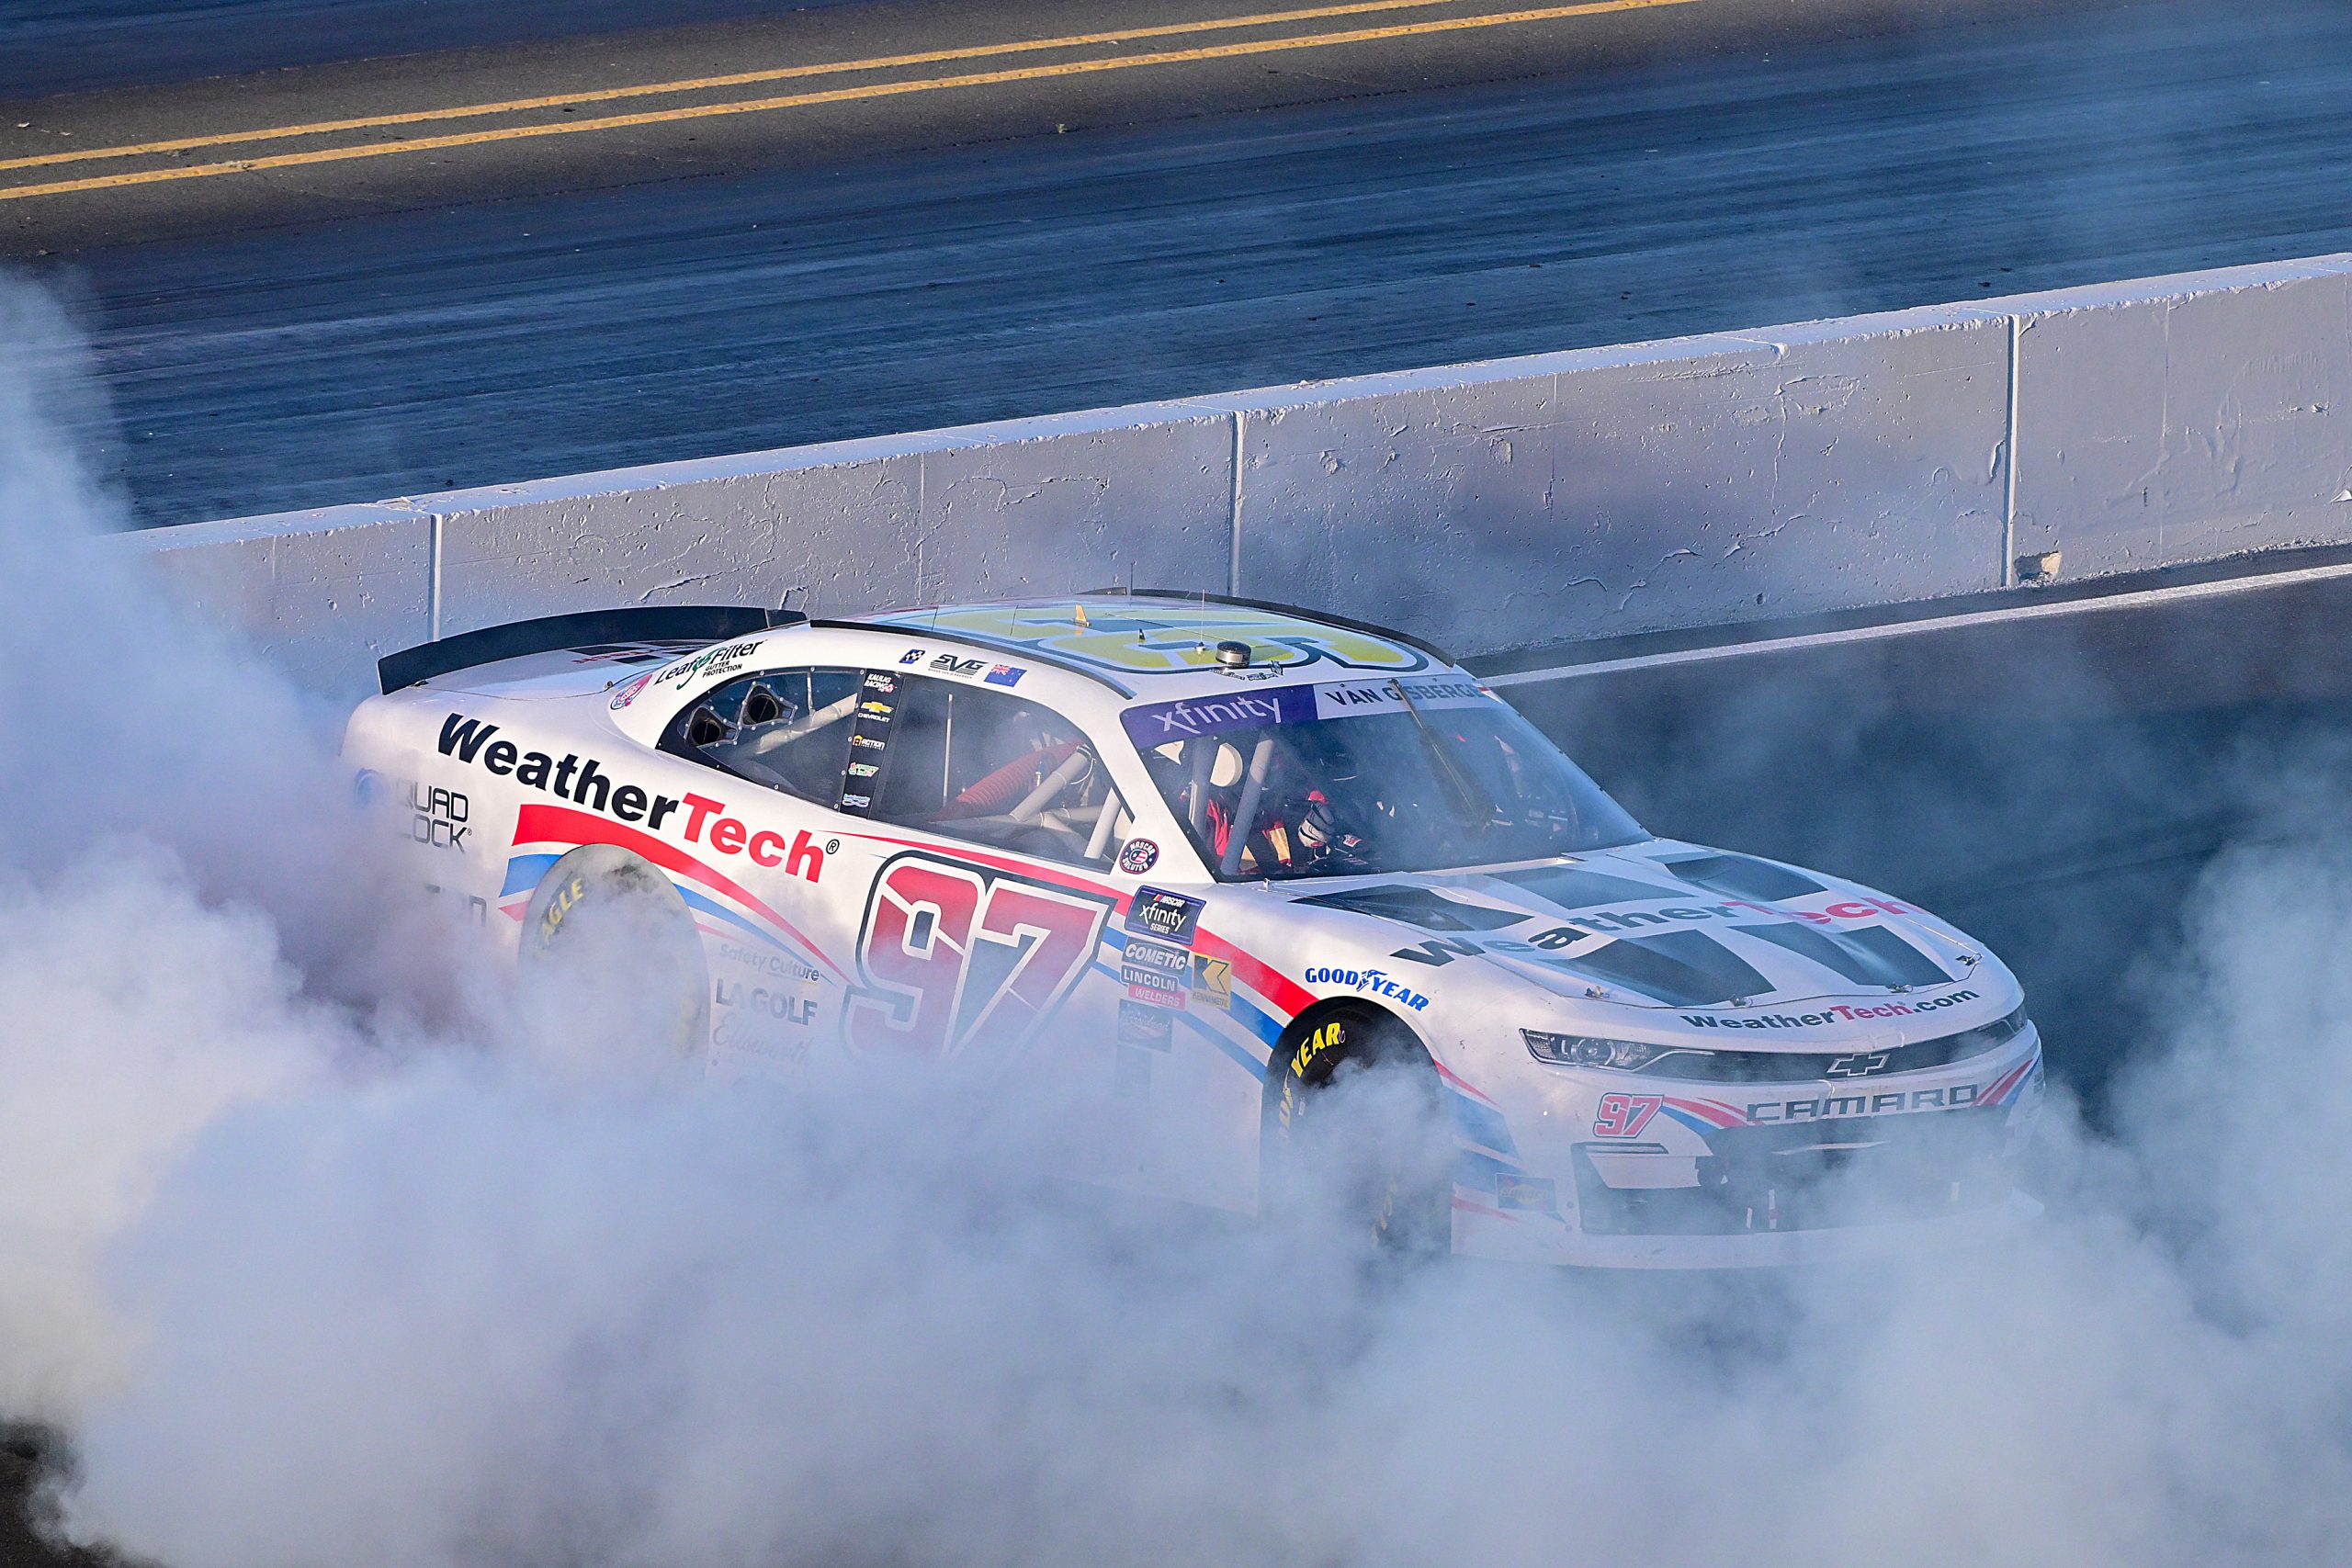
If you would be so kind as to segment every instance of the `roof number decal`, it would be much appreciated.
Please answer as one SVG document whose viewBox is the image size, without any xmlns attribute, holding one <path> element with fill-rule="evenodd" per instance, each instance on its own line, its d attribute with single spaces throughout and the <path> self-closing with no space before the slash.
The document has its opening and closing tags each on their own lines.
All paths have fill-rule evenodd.
<svg viewBox="0 0 2352 1568">
<path fill-rule="evenodd" d="M 1249 644 L 1252 666 L 1289 668 L 1321 662 L 1350 669 L 1405 671 L 1426 670 L 1432 661 L 1420 651 L 1373 634 L 1246 606 L 1158 602 L 1107 606 L 1098 604 L 1084 613 L 1065 601 L 1058 604 L 979 606 L 919 611 L 878 618 L 880 622 L 983 643 L 1035 649 L 1073 662 L 1114 672 L 1159 673 L 1218 669 L 1215 644 L 1235 639 Z"/>
</svg>

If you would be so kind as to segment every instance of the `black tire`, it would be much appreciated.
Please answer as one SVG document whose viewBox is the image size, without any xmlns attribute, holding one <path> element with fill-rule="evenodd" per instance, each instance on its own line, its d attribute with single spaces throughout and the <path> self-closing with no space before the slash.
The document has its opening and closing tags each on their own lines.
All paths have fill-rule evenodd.
<svg viewBox="0 0 2352 1568">
<path fill-rule="evenodd" d="M 1445 1256 L 1452 1247 L 1453 1143 L 1437 1071 L 1426 1050 L 1404 1023 L 1373 1008 L 1346 1008 L 1324 1013 L 1285 1037 L 1269 1063 L 1261 1122 L 1261 1212 L 1277 1218 L 1313 1202 L 1336 1202 L 1346 1230 L 1382 1254 L 1415 1259 Z"/>
<path fill-rule="evenodd" d="M 710 984 L 707 964 L 691 909 L 671 880 L 638 855 L 611 844 L 576 847 L 560 857 L 544 875 L 526 909 L 517 963 L 526 970 L 551 964 L 578 942 L 582 913 L 627 907 L 632 931 L 630 974 L 600 973 L 588 977 L 587 983 L 626 985 L 631 988 L 631 1013 L 649 985 L 665 987 L 665 993 L 644 1010 L 653 1023 L 648 1047 L 669 1066 L 707 1063 L 710 1050 Z"/>
</svg>

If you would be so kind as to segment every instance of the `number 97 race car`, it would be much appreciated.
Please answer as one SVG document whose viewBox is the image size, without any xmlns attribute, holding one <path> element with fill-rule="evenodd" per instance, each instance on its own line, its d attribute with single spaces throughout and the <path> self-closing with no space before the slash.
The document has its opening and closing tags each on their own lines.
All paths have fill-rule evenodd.
<svg viewBox="0 0 2352 1568">
<path fill-rule="evenodd" d="M 458 897 L 520 963 L 542 962 L 597 900 L 650 897 L 681 960 L 667 1048 L 727 1074 L 787 1075 L 823 1053 L 1034 1075 L 1101 1136 L 1071 1138 L 1073 1176 L 1245 1212 L 1274 1204 L 1316 1150 L 1336 1085 L 1382 1072 L 1438 1109 L 1443 1156 L 1398 1149 L 1360 1217 L 1383 1240 L 1497 1258 L 1590 1265 L 1689 1267 L 1778 1263 L 1988 1233 L 2031 1209 L 2011 1175 L 2041 1100 L 2041 1046 L 2014 977 L 1961 932 L 1901 900 L 1790 865 L 1652 837 L 1518 713 L 1438 652 L 1402 635 L 1282 607 L 1189 595 L 1124 592 L 883 613 L 842 622 L 745 609 L 637 609 L 527 622 L 448 638 L 382 660 L 383 688 L 351 717 L 345 753 L 432 886 Z"/>
</svg>

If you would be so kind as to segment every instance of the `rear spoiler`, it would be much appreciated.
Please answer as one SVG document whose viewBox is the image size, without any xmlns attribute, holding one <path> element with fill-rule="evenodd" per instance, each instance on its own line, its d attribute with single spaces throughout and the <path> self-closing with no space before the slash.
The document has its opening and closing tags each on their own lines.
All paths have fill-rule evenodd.
<svg viewBox="0 0 2352 1568">
<path fill-rule="evenodd" d="M 386 694 L 439 675 L 507 659 L 597 644 L 673 640 L 709 644 L 753 635 L 775 627 L 801 624 L 808 618 L 798 611 L 741 606 L 646 606 L 577 613 L 514 622 L 456 635 L 384 656 L 378 661 L 381 689 Z"/>
</svg>

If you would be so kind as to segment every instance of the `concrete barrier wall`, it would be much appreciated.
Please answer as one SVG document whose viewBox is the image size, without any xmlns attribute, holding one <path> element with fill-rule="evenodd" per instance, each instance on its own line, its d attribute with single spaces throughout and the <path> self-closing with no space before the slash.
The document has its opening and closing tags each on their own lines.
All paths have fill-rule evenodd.
<svg viewBox="0 0 2352 1568">
<path fill-rule="evenodd" d="M 2165 280 L 2160 286 L 2115 286 L 2019 301 L 2017 402 L 2020 438 L 2014 519 L 2018 551 L 2063 550 L 2064 576 L 2098 575 L 2285 547 L 2352 541 L 2352 257 L 2339 256 Z"/>
<path fill-rule="evenodd" d="M 1997 582 L 2003 547 L 2008 332 L 2004 319 L 1965 311 L 1923 311 L 1751 337 L 1703 338 L 1258 395 L 1246 400 L 1240 542 L 1244 589 L 1285 584 L 1291 597 L 1422 632 L 1466 649 L 1841 608 L 1981 589 Z"/>
<path fill-rule="evenodd" d="M 1869 606 L 1984 591 L 2016 581 L 2018 561 L 2058 552 L 2062 581 L 2352 537 L 2352 257 L 2333 257 L 1967 305 L 1471 365 L 481 489 L 371 505 L 153 530 L 121 539 L 322 688 L 360 690 L 379 652 L 505 619 L 618 604 L 786 601 L 824 614 L 960 597 L 1063 592 L 1114 582 L 1224 591 L 1317 604 L 1422 633 L 1465 651 Z"/>
</svg>

